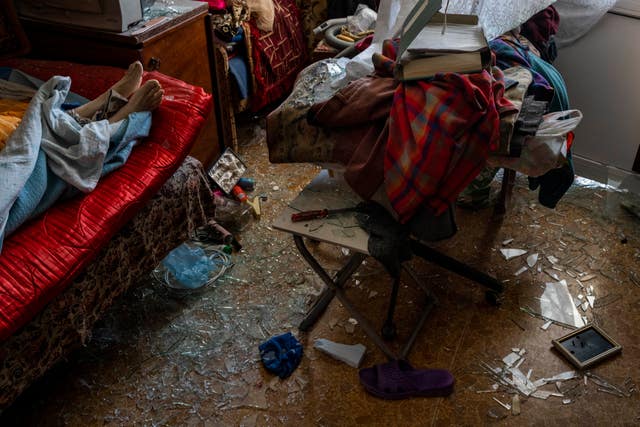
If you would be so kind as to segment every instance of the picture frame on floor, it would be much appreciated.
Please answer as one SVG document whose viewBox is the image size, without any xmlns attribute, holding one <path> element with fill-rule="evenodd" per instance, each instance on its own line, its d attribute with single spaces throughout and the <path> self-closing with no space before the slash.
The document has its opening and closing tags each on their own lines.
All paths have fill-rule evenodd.
<svg viewBox="0 0 640 427">
<path fill-rule="evenodd" d="M 581 370 L 591 366 L 622 351 L 622 346 L 610 337 L 607 333 L 594 324 L 590 324 L 573 331 L 565 336 L 552 340 L 553 346 L 576 367 Z"/>
</svg>

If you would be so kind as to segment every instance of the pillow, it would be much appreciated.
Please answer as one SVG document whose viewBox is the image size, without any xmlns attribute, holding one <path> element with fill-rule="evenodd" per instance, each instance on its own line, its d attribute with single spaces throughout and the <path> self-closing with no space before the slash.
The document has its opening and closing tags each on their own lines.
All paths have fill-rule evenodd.
<svg viewBox="0 0 640 427">
<path fill-rule="evenodd" d="M 273 25 L 275 13 L 273 0 L 247 0 L 248 7 L 251 15 L 254 15 L 256 19 L 256 25 L 258 29 L 264 32 L 271 32 L 273 29 Z"/>
</svg>

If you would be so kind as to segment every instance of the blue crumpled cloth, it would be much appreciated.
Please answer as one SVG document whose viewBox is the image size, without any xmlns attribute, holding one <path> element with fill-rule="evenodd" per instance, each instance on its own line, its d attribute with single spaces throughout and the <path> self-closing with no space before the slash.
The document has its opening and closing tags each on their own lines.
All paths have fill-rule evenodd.
<svg viewBox="0 0 640 427">
<path fill-rule="evenodd" d="M 241 56 L 236 56 L 229 58 L 228 62 L 230 74 L 234 77 L 241 99 L 246 99 L 249 95 L 249 71 L 247 62 L 245 58 Z"/>
<path fill-rule="evenodd" d="M 259 345 L 262 362 L 267 370 L 276 374 L 282 379 L 287 378 L 297 367 L 301 360 L 303 352 L 302 344 L 289 332 L 273 337 Z"/>
</svg>

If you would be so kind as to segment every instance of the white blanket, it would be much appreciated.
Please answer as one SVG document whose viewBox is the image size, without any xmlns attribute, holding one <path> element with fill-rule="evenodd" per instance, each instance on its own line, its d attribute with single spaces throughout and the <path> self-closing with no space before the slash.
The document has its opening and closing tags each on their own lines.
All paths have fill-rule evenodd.
<svg viewBox="0 0 640 427">
<path fill-rule="evenodd" d="M 8 139 L 5 147 L 0 153 L 0 250 L 5 233 L 9 234 L 30 217 L 39 213 L 50 206 L 70 187 L 86 193 L 93 190 L 104 173 L 120 166 L 127 158 L 136 140 L 147 135 L 151 124 L 151 114 L 147 112 L 133 113 L 125 120 L 112 124 L 105 120 L 96 121 L 82 126 L 61 108 L 70 90 L 71 81 L 69 77 L 54 76 L 39 87 L 32 99 L 19 126 Z"/>
</svg>

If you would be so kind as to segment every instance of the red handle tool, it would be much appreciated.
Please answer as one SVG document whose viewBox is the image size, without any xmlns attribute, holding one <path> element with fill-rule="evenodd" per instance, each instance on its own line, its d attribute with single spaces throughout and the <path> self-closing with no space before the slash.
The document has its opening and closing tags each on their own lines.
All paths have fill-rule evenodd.
<svg viewBox="0 0 640 427">
<path fill-rule="evenodd" d="M 322 210 L 317 210 L 305 211 L 297 213 L 291 214 L 291 222 L 299 222 L 328 217 L 329 213 L 329 209 L 320 209 Z"/>
<path fill-rule="evenodd" d="M 357 211 L 358 207 L 348 207 L 350 208 L 334 209 L 330 210 L 328 209 L 314 210 L 298 212 L 291 215 L 291 222 L 298 222 L 324 218 L 330 215 L 338 213 L 346 212 Z"/>
</svg>

